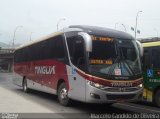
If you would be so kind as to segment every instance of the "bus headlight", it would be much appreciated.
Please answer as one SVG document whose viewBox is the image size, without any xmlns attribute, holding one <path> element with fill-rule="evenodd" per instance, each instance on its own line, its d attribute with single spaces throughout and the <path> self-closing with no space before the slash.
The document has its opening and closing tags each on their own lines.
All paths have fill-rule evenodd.
<svg viewBox="0 0 160 119">
<path fill-rule="evenodd" d="M 93 83 L 95 82 L 88 81 L 87 83 L 92 86 L 100 89 L 103 88 L 104 88 L 104 86 L 98 83 Z"/>
<path fill-rule="evenodd" d="M 139 84 L 138 87 L 141 88 L 143 87 L 143 84 Z"/>
</svg>

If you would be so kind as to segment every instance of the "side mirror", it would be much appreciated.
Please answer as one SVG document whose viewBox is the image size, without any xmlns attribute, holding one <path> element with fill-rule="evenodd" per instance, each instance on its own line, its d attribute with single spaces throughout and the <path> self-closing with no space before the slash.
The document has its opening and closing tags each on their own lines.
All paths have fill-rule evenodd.
<svg viewBox="0 0 160 119">
<path fill-rule="evenodd" d="M 137 40 L 136 39 L 136 44 L 137 44 L 140 56 L 141 58 L 143 55 L 143 47 L 141 43 Z"/>
<path fill-rule="evenodd" d="M 85 48 L 87 49 L 84 49 L 88 52 L 91 52 L 92 50 L 92 39 L 90 35 L 84 32 L 79 32 L 78 35 L 82 36 L 84 40 L 85 44 Z"/>
</svg>

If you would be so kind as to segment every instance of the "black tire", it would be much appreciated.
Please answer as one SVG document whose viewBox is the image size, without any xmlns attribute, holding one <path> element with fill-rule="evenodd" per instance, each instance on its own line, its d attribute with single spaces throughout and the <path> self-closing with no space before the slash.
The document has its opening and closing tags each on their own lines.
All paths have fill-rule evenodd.
<svg viewBox="0 0 160 119">
<path fill-rule="evenodd" d="M 155 93 L 154 98 L 154 102 L 156 106 L 160 107 L 160 89 L 158 89 Z"/>
<path fill-rule="evenodd" d="M 63 81 L 63 84 L 62 82 L 58 88 L 58 99 L 59 103 L 63 105 L 64 106 L 69 106 L 71 103 L 71 101 L 68 97 L 68 91 L 65 83 Z"/>
<path fill-rule="evenodd" d="M 27 84 L 27 81 L 24 77 L 23 82 L 23 91 L 26 93 L 30 92 L 29 91 Z"/>
</svg>

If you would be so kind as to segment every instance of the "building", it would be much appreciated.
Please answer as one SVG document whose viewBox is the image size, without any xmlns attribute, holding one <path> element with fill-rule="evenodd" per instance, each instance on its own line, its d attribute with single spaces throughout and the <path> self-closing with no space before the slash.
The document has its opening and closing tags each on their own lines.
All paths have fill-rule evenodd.
<svg viewBox="0 0 160 119">
<path fill-rule="evenodd" d="M 12 48 L 8 45 L 4 43 L 0 42 L 0 72 L 11 72 L 12 71 L 13 57 L 14 49 Z"/>
</svg>

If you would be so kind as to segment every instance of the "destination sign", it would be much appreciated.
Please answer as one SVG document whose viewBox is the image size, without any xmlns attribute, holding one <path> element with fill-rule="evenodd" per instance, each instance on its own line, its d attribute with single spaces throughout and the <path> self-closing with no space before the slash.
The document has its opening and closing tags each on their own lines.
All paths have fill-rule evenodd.
<svg viewBox="0 0 160 119">
<path fill-rule="evenodd" d="M 94 35 L 90 36 L 92 37 L 92 41 L 93 40 L 106 41 L 110 42 L 114 40 L 112 39 L 114 38 L 104 37 L 92 36 Z"/>
<path fill-rule="evenodd" d="M 108 59 L 110 60 L 103 60 L 95 59 L 91 59 L 90 62 L 90 64 L 111 64 L 109 65 L 113 64 L 112 60 Z"/>
</svg>

